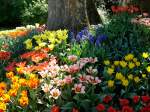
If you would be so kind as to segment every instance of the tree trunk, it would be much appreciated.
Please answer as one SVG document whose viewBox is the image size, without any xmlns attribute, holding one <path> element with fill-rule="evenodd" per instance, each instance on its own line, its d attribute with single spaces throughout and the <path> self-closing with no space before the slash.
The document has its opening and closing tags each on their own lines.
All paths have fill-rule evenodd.
<svg viewBox="0 0 150 112">
<path fill-rule="evenodd" d="M 141 0 L 140 3 L 141 1 L 140 5 L 141 7 L 141 11 L 144 12 L 148 12 L 150 15 L 150 0 L 142 0 L 144 1 Z"/>
<path fill-rule="evenodd" d="M 90 20 L 89 21 L 89 12 L 88 11 L 90 7 L 88 6 L 91 5 L 91 6 L 94 4 L 89 4 L 88 0 L 48 0 L 48 21 L 47 25 L 49 30 L 65 29 L 65 28 L 77 31 L 78 30 L 88 25 Z M 97 16 L 93 16 L 91 13 L 93 12 L 90 12 L 91 16 L 92 15 L 94 19 Z M 94 7 L 93 5 L 92 9 Z M 92 21 L 94 21 L 93 19 Z"/>
<path fill-rule="evenodd" d="M 95 1 L 93 0 L 86 0 L 88 1 L 86 6 L 87 6 L 88 19 L 90 24 L 94 24 L 95 25 L 101 22 L 102 22 L 102 21 L 99 14 L 98 13 L 95 3 Z"/>
</svg>

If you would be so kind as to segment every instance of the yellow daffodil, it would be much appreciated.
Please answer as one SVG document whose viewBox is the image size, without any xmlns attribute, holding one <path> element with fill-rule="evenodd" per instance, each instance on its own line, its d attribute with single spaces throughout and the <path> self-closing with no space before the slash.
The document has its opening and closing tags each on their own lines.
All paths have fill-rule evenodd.
<svg viewBox="0 0 150 112">
<path fill-rule="evenodd" d="M 61 40 L 57 39 L 55 39 L 56 43 L 60 44 L 61 42 Z"/>
<path fill-rule="evenodd" d="M 44 34 L 48 35 L 48 40 L 50 40 L 56 37 L 56 34 L 53 32 L 47 32 Z"/>
<path fill-rule="evenodd" d="M 47 43 L 45 42 L 41 42 L 43 43 L 39 43 L 39 47 L 45 47 Z"/>
<path fill-rule="evenodd" d="M 34 46 L 34 50 L 38 50 L 42 48 L 47 47 L 51 49 L 52 51 L 56 45 L 56 44 L 60 44 L 61 42 L 66 40 L 68 36 L 68 31 L 66 30 L 59 30 L 57 31 L 46 31 L 42 34 L 38 35 L 36 35 L 32 38 L 35 40 L 36 44 L 36 46 Z M 31 49 L 33 45 L 32 44 L 32 40 L 30 39 L 26 40 L 24 43 L 26 44 L 26 48 L 29 49 Z"/>
<path fill-rule="evenodd" d="M 32 49 L 32 40 L 30 39 L 28 39 L 24 42 L 26 46 L 26 49 Z"/>
<path fill-rule="evenodd" d="M 62 40 L 66 40 L 67 36 L 68 36 L 67 31 L 67 30 L 62 31 L 60 30 L 59 30 L 55 33 L 57 33 L 57 38 Z"/>
<path fill-rule="evenodd" d="M 37 77 L 37 75 L 32 73 L 33 74 L 29 74 L 30 79 L 33 79 Z"/>
<path fill-rule="evenodd" d="M 49 42 L 52 44 L 55 44 L 56 40 L 55 38 L 51 38 L 50 40 L 49 38 Z"/>
<path fill-rule="evenodd" d="M 40 36 L 38 35 L 36 35 L 32 37 L 36 40 L 41 40 Z"/>
<path fill-rule="evenodd" d="M 49 46 L 48 44 L 48 48 L 52 50 L 54 49 L 55 45 L 54 44 L 50 44 Z"/>
<path fill-rule="evenodd" d="M 38 44 L 42 43 L 42 40 L 41 39 L 37 39 L 36 42 Z"/>
<path fill-rule="evenodd" d="M 41 37 L 43 40 L 47 40 L 47 36 L 43 34 Z"/>
<path fill-rule="evenodd" d="M 38 50 L 42 48 L 40 46 L 36 46 L 35 45 L 34 50 Z"/>
</svg>

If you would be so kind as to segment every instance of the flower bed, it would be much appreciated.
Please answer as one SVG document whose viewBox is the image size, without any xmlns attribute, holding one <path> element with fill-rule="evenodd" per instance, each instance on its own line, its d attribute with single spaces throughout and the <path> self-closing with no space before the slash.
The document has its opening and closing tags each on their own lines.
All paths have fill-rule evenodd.
<svg viewBox="0 0 150 112">
<path fill-rule="evenodd" d="M 45 25 L 43 25 L 39 26 L 39 24 L 35 24 L 35 26 L 31 25 L 27 25 L 26 27 L 16 27 L 15 29 L 9 30 L 0 31 L 0 38 L 6 38 L 4 37 L 14 38 L 14 39 L 18 37 L 23 37 L 28 35 L 31 31 L 35 29 L 39 30 L 39 31 L 44 29 Z"/>
<path fill-rule="evenodd" d="M 149 80 L 150 68 L 149 61 L 150 55 L 148 52 L 138 53 L 138 55 L 134 55 L 134 53 L 128 53 L 117 58 L 110 57 L 107 55 L 101 58 L 97 56 L 102 56 L 102 51 L 97 53 L 98 49 L 104 49 L 107 45 L 108 37 L 103 34 L 96 34 L 96 32 L 91 34 L 86 28 L 77 34 L 76 38 L 74 37 L 68 38 L 68 30 L 46 31 L 41 34 L 33 36 L 33 38 L 24 41 L 25 46 L 29 51 L 22 54 L 18 57 L 16 61 L 11 62 L 8 66 L 5 67 L 6 73 L 7 83 L 3 82 L 0 83 L 0 106 L 0 111 L 8 111 L 44 111 L 59 112 L 63 111 L 80 112 L 120 112 L 132 112 L 137 111 L 144 112 L 144 111 L 148 112 L 150 107 L 150 99 L 149 92 L 150 88 L 148 84 Z M 6 58 L 5 56 L 1 55 L 1 59 Z M 90 50 L 90 53 L 87 57 L 88 50 Z M 91 52 L 94 48 L 96 51 Z M 11 58 L 9 55 L 7 59 Z M 0 52 L 4 54 L 6 52 Z M 103 55 L 108 53 L 104 53 Z"/>
<path fill-rule="evenodd" d="M 0 68 L 0 73 L 5 76 L 4 80 L 0 82 L 0 112 L 10 111 L 11 112 L 30 112 L 28 111 L 37 112 L 85 112 L 150 112 L 150 84 L 149 86 L 150 78 L 150 58 L 149 29 L 136 24 L 130 23 L 133 16 L 125 12 L 135 12 L 139 10 L 136 7 L 130 6 L 128 7 L 121 7 L 117 8 L 117 14 L 114 15 L 109 24 L 102 26 L 100 25 L 89 28 L 85 28 L 76 34 L 67 30 L 46 31 L 44 26 L 32 31 L 26 36 L 21 33 L 17 33 L 12 40 L 3 41 L 1 37 L 0 65 L 4 65 Z M 15 38 L 21 34 L 23 38 Z M 116 9 L 113 10 L 116 14 Z M 13 50 L 13 46 L 16 46 Z M 25 31 L 21 29 L 20 31 Z M 10 44 L 6 43 L 10 42 Z"/>
</svg>

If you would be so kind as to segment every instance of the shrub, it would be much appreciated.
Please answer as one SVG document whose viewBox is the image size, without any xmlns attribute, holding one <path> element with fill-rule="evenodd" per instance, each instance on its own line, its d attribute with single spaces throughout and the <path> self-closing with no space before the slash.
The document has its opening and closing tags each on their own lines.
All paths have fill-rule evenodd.
<svg viewBox="0 0 150 112">
<path fill-rule="evenodd" d="M 22 17 L 22 23 L 25 24 L 31 24 L 38 23 L 42 23 L 42 24 L 46 22 L 48 13 L 48 5 L 47 0 L 33 0 L 32 2 L 28 4 L 29 3 L 26 3 L 25 8 L 25 9 L 22 13 L 21 19 Z"/>
<path fill-rule="evenodd" d="M 0 21 L 1 25 L 6 26 L 10 25 L 14 25 L 18 23 L 21 23 L 20 18 L 21 13 L 24 9 L 24 4 L 25 0 L 6 0 L 8 1 L 4 0 L 1 0 L 0 3 L 1 4 L 0 11 L 1 12 L 0 15 L 1 16 Z"/>
<path fill-rule="evenodd" d="M 11 27 L 13 26 L 17 26 L 21 24 L 36 23 L 36 22 L 43 23 L 46 21 L 47 17 L 47 10 L 48 12 L 47 7 L 48 7 L 47 4 L 47 0 L 6 0 L 8 1 L 4 0 L 1 0 L 0 3 L 1 4 L 0 11 L 1 12 L 0 15 L 1 19 L 0 17 L 0 23 L 1 25 L 6 27 L 7 26 Z"/>
<path fill-rule="evenodd" d="M 143 49 L 148 49 L 149 47 L 149 42 L 150 38 L 149 33 L 150 33 L 148 28 L 142 25 L 131 23 L 131 20 L 134 16 L 127 13 L 119 13 L 121 14 L 114 15 L 113 14 L 112 19 L 109 24 L 105 25 L 103 31 L 103 33 L 107 35 L 109 39 L 108 40 L 105 47 L 108 50 L 106 51 L 110 50 L 110 52 L 116 54 L 115 52 L 121 52 L 125 54 L 130 52 L 131 51 L 136 52 L 143 51 Z"/>
</svg>

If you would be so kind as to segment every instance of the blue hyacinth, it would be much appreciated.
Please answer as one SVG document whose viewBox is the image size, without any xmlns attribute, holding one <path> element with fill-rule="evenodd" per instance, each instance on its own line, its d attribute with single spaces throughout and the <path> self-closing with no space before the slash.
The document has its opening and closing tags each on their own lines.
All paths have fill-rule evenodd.
<svg viewBox="0 0 150 112">
<path fill-rule="evenodd" d="M 69 36 L 72 36 L 70 37 L 69 38 L 74 41 L 79 42 L 87 40 L 91 43 L 89 44 L 92 44 L 97 46 L 101 46 L 99 45 L 108 38 L 106 35 L 102 35 L 102 34 L 98 36 L 97 37 L 92 35 L 89 31 L 88 28 L 84 28 L 84 29 L 77 33 L 76 37 L 73 32 L 70 32 Z"/>
<path fill-rule="evenodd" d="M 107 36 L 105 35 L 101 35 L 97 37 L 96 40 L 95 44 L 97 47 L 100 46 L 101 43 L 107 39 Z"/>
</svg>

